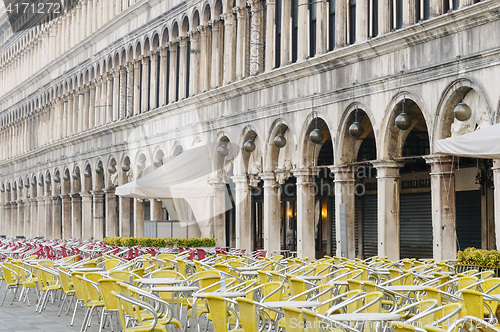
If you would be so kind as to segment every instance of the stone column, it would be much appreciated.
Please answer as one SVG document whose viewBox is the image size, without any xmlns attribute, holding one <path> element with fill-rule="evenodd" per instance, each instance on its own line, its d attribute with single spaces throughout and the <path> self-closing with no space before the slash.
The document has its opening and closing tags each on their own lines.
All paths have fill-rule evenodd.
<svg viewBox="0 0 500 332">
<path fill-rule="evenodd" d="M 474 3 L 473 0 L 460 0 L 459 9 L 460 9 L 466 6 L 472 5 Z"/>
<path fill-rule="evenodd" d="M 74 133 L 79 133 L 83 131 L 84 115 L 84 96 L 83 89 L 79 89 L 78 94 L 77 112 L 77 116 L 74 117 L 76 122 L 75 123 L 75 127 L 77 127 L 77 128 Z"/>
<path fill-rule="evenodd" d="M 430 0 L 430 16 L 433 17 L 441 15 L 444 13 L 444 1 L 442 0 Z"/>
<path fill-rule="evenodd" d="M 315 183 L 313 175 L 309 169 L 298 169 L 293 171 L 294 176 L 297 178 L 297 255 L 300 257 L 309 257 L 311 261 L 315 258 Z"/>
<path fill-rule="evenodd" d="M 210 61 L 209 63 L 210 55 L 209 47 L 210 43 L 210 27 L 206 26 L 199 26 L 197 31 L 200 31 L 200 42 L 201 56 L 199 76 L 199 80 L 200 92 L 208 91 L 209 86 L 208 82 L 210 78 Z M 172 67 L 172 57 L 170 62 Z M 170 84 L 172 82 L 170 79 Z"/>
<path fill-rule="evenodd" d="M 235 73 L 236 51 L 236 25 L 235 18 L 232 12 L 224 13 L 220 16 L 224 21 L 224 60 L 223 67 L 224 65 L 223 84 L 225 85 L 235 81 Z M 192 48 L 194 48 L 193 43 L 193 38 L 192 41 Z M 196 40 L 196 44 L 198 45 L 198 40 Z M 197 34 L 196 39 L 199 38 Z"/>
<path fill-rule="evenodd" d="M 159 84 L 159 106 L 163 106 L 167 104 L 167 86 L 168 70 L 167 72 L 168 66 L 168 52 L 167 48 L 160 48 L 160 61 Z"/>
<path fill-rule="evenodd" d="M 391 161 L 378 161 L 372 163 L 377 171 L 377 187 L 378 221 L 378 256 L 386 256 L 391 260 L 396 261 L 400 259 L 400 188 L 399 169 L 405 165 Z"/>
<path fill-rule="evenodd" d="M 82 227 L 82 237 L 85 241 L 93 237 L 93 226 L 92 203 L 92 195 L 87 192 L 88 191 L 83 190 L 80 194 L 81 198 L 81 209 L 82 215 L 81 213 Z"/>
<path fill-rule="evenodd" d="M 62 134 L 61 132 L 62 138 L 68 137 L 69 135 L 69 125 L 68 127 L 69 121 L 69 114 L 68 103 L 69 105 L 67 98 L 65 98 L 65 100 L 63 102 L 63 109 L 62 128 Z M 29 149 L 31 148 L 29 147 L 28 147 Z"/>
<path fill-rule="evenodd" d="M 134 199 L 134 236 L 137 237 L 144 237 L 144 230 L 145 210 L 145 205 L 142 199 Z"/>
<path fill-rule="evenodd" d="M 54 239 L 61 239 L 62 237 L 62 207 L 61 203 L 60 198 L 59 196 L 56 196 L 52 197 L 52 211 L 53 229 L 52 233 Z"/>
<path fill-rule="evenodd" d="M 20 234 L 17 234 L 17 222 L 18 224 L 17 217 L 17 203 L 16 201 L 12 201 L 10 205 L 10 218 L 11 220 L 10 225 L 11 233 L 10 237 L 15 237 Z"/>
<path fill-rule="evenodd" d="M 336 254 L 338 257 L 345 256 L 351 259 L 355 257 L 356 248 L 355 235 L 355 168 L 344 166 L 332 166 L 331 169 L 335 176 L 334 182 L 335 188 L 335 207 L 336 239 L 337 243 L 336 246 L 337 250 Z M 340 223 L 342 210 L 341 206 L 345 207 L 345 218 L 347 234 L 347 254 L 341 251 L 343 245 L 341 242 L 341 230 Z"/>
<path fill-rule="evenodd" d="M 91 87 L 90 85 L 86 85 L 84 89 L 83 98 L 83 111 L 82 109 L 83 115 L 83 119 L 82 130 L 86 130 L 89 129 L 90 113 L 90 91 Z M 93 86 L 92 89 L 94 89 Z"/>
<path fill-rule="evenodd" d="M 69 195 L 64 194 L 60 196 L 61 198 L 62 221 L 62 239 L 70 239 L 72 236 L 72 224 L 71 217 L 72 219 L 71 212 L 71 199 Z"/>
<path fill-rule="evenodd" d="M 133 112 L 129 111 L 128 114 L 131 115 L 136 115 L 140 114 L 141 106 L 141 95 L 141 65 L 140 60 L 138 60 L 133 63 L 133 92 L 131 100 L 132 98 L 133 105 L 131 109 Z M 128 94 L 127 93 L 127 98 L 130 98 Z"/>
<path fill-rule="evenodd" d="M 265 22 L 263 4 L 263 0 L 251 0 L 249 2 L 251 6 L 250 38 L 250 58 L 249 65 L 250 75 L 255 75 L 264 72 L 265 69 L 264 64 L 264 46 L 265 38 L 264 34 Z"/>
<path fill-rule="evenodd" d="M 120 70 L 119 68 L 115 68 L 112 72 L 113 77 L 112 82 L 113 87 L 112 90 L 112 104 L 113 120 L 117 120 L 121 118 L 120 113 L 121 98 L 120 79 Z M 126 76 L 126 72 L 124 70 L 125 74 Z"/>
<path fill-rule="evenodd" d="M 30 224 L 31 228 L 30 232 L 32 238 L 38 236 L 38 212 L 37 199 L 35 198 L 30 198 L 30 205 L 31 225 Z M 5 235 L 5 232 L 1 233 Z"/>
<path fill-rule="evenodd" d="M 72 238 L 78 239 L 82 239 L 82 211 L 81 198 L 79 194 L 77 193 L 73 193 L 75 194 L 71 194 L 71 202 L 72 224 L 71 228 L 72 234 Z"/>
<path fill-rule="evenodd" d="M 433 240 L 433 257 L 436 261 L 456 259 L 456 242 L 457 238 L 456 231 L 456 216 L 455 193 L 455 174 L 453 159 L 449 157 L 430 156 L 426 158 L 427 163 L 431 165 L 431 186 L 432 208 Z"/>
<path fill-rule="evenodd" d="M 265 40 L 266 44 L 265 51 L 265 71 L 271 71 L 275 66 L 275 25 L 280 23 L 275 21 L 275 0 L 267 0 L 266 7 L 266 33 Z"/>
<path fill-rule="evenodd" d="M 2 200 L 0 203 L 0 235 L 6 235 L 6 223 L 7 219 L 5 216 L 5 212 L 6 210 L 4 201 Z M 3 196 L 3 195 L 4 194 L 0 195 Z"/>
<path fill-rule="evenodd" d="M 100 90 L 101 86 L 100 82 L 101 80 L 100 78 L 95 82 L 90 83 L 89 91 L 88 112 L 88 128 L 90 129 L 95 127 L 99 125 L 100 119 L 100 114 L 102 102 L 101 101 L 101 92 Z"/>
<path fill-rule="evenodd" d="M 246 249 L 246 253 L 252 251 L 252 241 L 251 210 L 251 192 L 246 175 L 233 176 L 232 179 L 236 186 L 235 189 L 236 234 L 236 248 L 242 249 Z"/>
<path fill-rule="evenodd" d="M 177 99 L 177 69 L 178 71 L 177 64 L 177 43 L 175 42 L 169 42 L 170 63 L 170 67 L 169 69 L 170 73 L 169 82 L 169 94 L 168 99 L 169 103 L 175 102 Z"/>
<path fill-rule="evenodd" d="M 179 77 L 179 100 L 186 98 L 186 94 L 188 82 L 187 73 L 188 66 L 187 55 L 187 38 L 182 36 L 179 39 Z"/>
<path fill-rule="evenodd" d="M 404 27 L 415 24 L 418 21 L 417 16 L 419 16 L 419 14 L 417 11 L 416 1 L 421 1 L 419 0 L 403 0 L 403 10 L 402 8 L 403 16 L 403 27 Z"/>
<path fill-rule="evenodd" d="M 105 230 L 104 237 L 112 237 L 119 236 L 118 227 L 118 222 L 116 205 L 116 201 L 115 188 L 109 188 L 104 190 L 106 202 Z"/>
<path fill-rule="evenodd" d="M 23 204 L 24 208 L 23 214 L 24 218 L 24 233 L 27 238 L 33 238 L 31 230 L 31 204 L 29 199 L 25 199 Z M 26 192 L 28 191 L 27 189 Z"/>
<path fill-rule="evenodd" d="M 226 183 L 221 181 L 220 179 L 211 179 L 210 182 L 215 189 L 214 209 L 213 224 L 214 236 L 216 240 L 216 246 L 226 247 L 226 220 L 225 216 L 226 192 Z"/>
<path fill-rule="evenodd" d="M 44 217 L 45 237 L 47 239 L 54 239 L 53 229 L 53 225 L 52 204 L 52 197 L 48 196 L 47 196 L 43 199 L 45 199 L 44 206 Z"/>
<path fill-rule="evenodd" d="M 24 232 L 24 205 L 22 200 L 18 200 L 17 203 L 17 213 L 16 211 L 17 217 L 17 235 L 26 235 Z M 19 189 L 19 193 L 21 192 Z"/>
<path fill-rule="evenodd" d="M 356 43 L 362 42 L 368 39 L 369 31 L 369 0 L 357 0 L 356 5 L 356 22 L 355 20 L 356 28 Z M 403 2 L 408 1 L 416 1 L 414 0 L 403 0 Z"/>
<path fill-rule="evenodd" d="M 297 61 L 305 60 L 310 55 L 309 44 L 310 46 L 309 39 L 309 27 L 308 10 L 308 6 L 309 0 L 298 0 L 298 25 L 297 48 Z M 364 0 L 357 0 L 362 1 Z"/>
<path fill-rule="evenodd" d="M 263 214 L 264 232 L 264 247 L 269 257 L 273 251 L 281 249 L 281 238 L 280 233 L 281 221 L 279 187 L 276 182 L 274 173 L 270 172 L 262 173 L 259 175 L 264 182 L 263 189 L 264 187 L 264 203 L 263 201 L 264 209 Z"/>
<path fill-rule="evenodd" d="M 327 5 L 326 0 L 316 0 L 316 14 L 317 12 L 316 19 L 316 55 L 318 55 L 326 53 L 328 45 L 327 37 L 328 27 L 327 22 L 327 18 L 329 14 L 327 10 Z"/>
<path fill-rule="evenodd" d="M 158 82 L 158 53 L 155 51 L 150 54 L 150 94 L 149 109 L 156 109 L 158 106 L 157 100 Z"/>
<path fill-rule="evenodd" d="M 105 123 L 111 123 L 112 121 L 117 119 L 117 116 L 114 116 L 113 103 L 113 77 L 112 73 L 109 73 L 104 75 L 104 80 L 103 85 L 105 84 L 106 88 L 105 89 L 105 101 L 106 119 Z"/>
<path fill-rule="evenodd" d="M 94 239 L 101 240 L 104 238 L 104 210 L 103 201 L 104 193 L 101 191 L 92 191 L 93 215 L 93 228 L 92 233 Z"/>
<path fill-rule="evenodd" d="M 149 68 L 150 65 L 149 60 L 149 56 L 144 56 L 142 59 L 142 69 L 141 88 L 142 92 L 141 93 L 141 113 L 146 113 L 149 109 L 149 88 L 150 84 L 149 75 L 150 77 Z"/>
<path fill-rule="evenodd" d="M 221 27 L 222 23 L 219 19 L 218 21 L 211 21 L 212 31 L 212 39 L 211 52 L 212 56 L 211 67 L 211 88 L 215 88 L 220 86 L 222 81 L 223 75 L 223 53 L 224 51 L 223 46 L 222 33 Z"/>
<path fill-rule="evenodd" d="M 281 66 L 288 65 L 291 61 L 291 39 L 292 41 L 291 34 L 291 5 L 292 1 L 282 1 L 281 24 L 281 47 L 280 54 Z M 277 21 L 276 24 L 280 24 Z M 335 2 L 338 3 L 339 1 Z"/>
<path fill-rule="evenodd" d="M 493 204 L 494 208 L 495 230 L 495 238 L 496 248 L 500 248 L 500 159 L 493 159 L 493 165 L 492 169 L 493 173 L 494 193 L 494 202 Z"/>
<path fill-rule="evenodd" d="M 120 195 L 119 200 L 119 236 L 125 237 L 129 237 L 131 235 L 130 232 L 130 198 L 126 197 L 121 197 Z"/>
<path fill-rule="evenodd" d="M 249 15 L 247 7 L 235 7 L 234 9 L 237 15 L 237 28 L 236 51 L 236 80 L 240 80 L 248 76 L 248 50 L 249 45 L 248 35 L 249 37 L 248 25 Z"/>
<path fill-rule="evenodd" d="M 45 226 L 46 221 L 45 216 L 45 201 L 42 194 L 37 197 L 37 207 L 38 205 L 37 214 L 37 222 L 36 233 L 37 235 L 42 237 L 46 237 Z"/>
<path fill-rule="evenodd" d="M 133 64 L 129 63 L 125 66 L 120 68 L 120 118 L 125 118 L 133 115 Z"/>
<path fill-rule="evenodd" d="M 347 13 L 346 9 L 347 1 L 336 1 L 335 4 L 335 47 L 344 47 L 346 44 L 346 37 L 347 33 L 346 26 L 346 19 Z M 391 0 L 381 0 L 384 1 L 393 1 Z"/>
<path fill-rule="evenodd" d="M 163 215 L 162 206 L 162 202 L 159 200 L 155 199 L 151 199 L 150 202 L 150 206 L 151 220 L 154 221 L 162 220 L 163 218 L 162 213 Z"/>
</svg>

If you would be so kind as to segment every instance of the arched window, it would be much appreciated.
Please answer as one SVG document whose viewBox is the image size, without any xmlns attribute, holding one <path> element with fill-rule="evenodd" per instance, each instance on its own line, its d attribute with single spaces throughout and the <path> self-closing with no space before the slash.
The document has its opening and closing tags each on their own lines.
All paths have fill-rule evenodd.
<svg viewBox="0 0 500 332">
<path fill-rule="evenodd" d="M 328 13 L 328 50 L 331 51 L 334 49 L 335 45 L 335 0 L 328 0 L 328 4 L 329 8 Z"/>
<path fill-rule="evenodd" d="M 291 62 L 293 63 L 297 61 L 298 37 L 298 0 L 292 0 L 291 14 L 292 22 L 292 57 Z"/>
<path fill-rule="evenodd" d="M 348 43 L 353 45 L 356 41 L 356 0 L 348 0 Z"/>
<path fill-rule="evenodd" d="M 310 51 L 309 53 L 311 57 L 315 56 L 316 52 L 316 37 L 317 29 L 316 25 L 317 19 L 317 6 L 316 2 L 311 2 L 313 3 L 309 3 L 308 7 L 309 11 L 309 45 Z"/>
<path fill-rule="evenodd" d="M 282 1 L 280 0 L 276 0 L 275 5 L 275 25 L 276 29 L 275 44 L 275 68 L 279 68 L 280 67 L 281 59 L 281 21 Z"/>
<path fill-rule="evenodd" d="M 369 2 L 370 24 L 370 37 L 374 37 L 378 35 L 378 0 L 372 0 L 370 1 Z"/>
</svg>

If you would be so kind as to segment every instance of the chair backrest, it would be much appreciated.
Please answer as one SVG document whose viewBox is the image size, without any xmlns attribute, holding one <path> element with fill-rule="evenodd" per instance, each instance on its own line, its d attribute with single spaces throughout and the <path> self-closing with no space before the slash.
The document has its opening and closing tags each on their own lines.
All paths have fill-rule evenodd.
<svg viewBox="0 0 500 332">
<path fill-rule="evenodd" d="M 111 271 L 109 274 L 110 277 L 114 279 L 119 280 L 126 282 L 131 282 L 131 278 L 132 276 L 130 272 L 126 271 Z"/>
<path fill-rule="evenodd" d="M 113 291 L 118 292 L 120 288 L 118 284 L 116 279 L 105 278 L 98 281 L 99 285 L 99 288 L 104 305 L 106 310 L 118 310 L 118 301 L 116 297 L 112 293 Z"/>
<path fill-rule="evenodd" d="M 499 295 L 500 293 L 500 278 L 489 278 L 484 280 L 481 285 L 481 289 L 482 289 L 484 293 L 491 295 Z M 498 301 L 493 301 L 485 300 L 485 302 L 489 305 L 492 310 L 492 312 L 496 312 L 498 307 Z"/>
<path fill-rule="evenodd" d="M 308 309 L 302 309 L 302 315 L 304 319 L 305 322 L 304 327 L 304 332 L 320 332 L 320 322 L 317 316 L 316 312 L 313 311 Z"/>
<path fill-rule="evenodd" d="M 3 275 L 7 285 L 9 286 L 16 285 L 18 282 L 17 277 L 12 270 L 12 264 L 7 262 L 6 262 L 2 264 L 2 269 Z"/>
<path fill-rule="evenodd" d="M 304 280 L 303 279 L 295 278 L 291 277 L 293 278 L 289 278 L 290 289 L 291 293 L 292 296 L 296 296 L 301 293 L 306 291 L 306 284 Z M 302 295 L 304 296 L 297 297 L 296 300 L 299 301 L 305 301 L 306 299 L 306 295 Z"/>
<path fill-rule="evenodd" d="M 283 284 L 279 282 L 270 282 L 263 284 L 261 289 L 263 298 L 265 298 L 264 302 L 281 301 L 282 299 L 283 294 L 282 290 Z"/>
<path fill-rule="evenodd" d="M 331 264 L 329 263 L 320 263 L 315 266 L 315 275 L 319 276 L 323 276 L 329 273 L 331 268 Z"/>
<path fill-rule="evenodd" d="M 82 277 L 84 277 L 79 273 L 73 272 L 72 275 L 73 283 L 75 291 L 77 298 L 87 302 L 88 297 L 87 294 L 83 281 Z"/>
<path fill-rule="evenodd" d="M 382 308 L 382 304 L 383 294 L 382 292 L 377 291 L 375 292 L 367 293 L 364 298 L 364 306 L 362 306 L 366 308 L 361 312 L 372 313 L 380 313 Z"/>
<path fill-rule="evenodd" d="M 477 291 L 473 290 L 461 290 L 462 296 L 464 303 L 466 315 L 470 316 L 474 316 L 484 320 L 484 309 L 483 298 L 482 294 Z"/>
<path fill-rule="evenodd" d="M 73 289 L 72 283 L 70 279 L 70 277 L 65 270 L 66 269 L 60 268 L 58 268 L 59 275 L 59 279 L 61 283 L 61 286 L 65 294 L 66 293 L 67 293 Z"/>
<path fill-rule="evenodd" d="M 228 332 L 227 321 L 227 304 L 223 297 L 219 296 L 211 295 L 207 297 L 208 307 L 211 317 L 213 325 L 215 332 Z"/>
<path fill-rule="evenodd" d="M 332 285 L 327 284 L 323 284 L 323 285 L 318 286 L 317 290 L 318 294 L 318 296 L 315 300 L 324 304 L 317 308 L 317 312 L 323 315 L 325 314 L 328 309 L 331 305 L 331 303 L 327 301 L 333 297 L 333 289 Z"/>
<path fill-rule="evenodd" d="M 349 279 L 347 280 L 349 287 L 349 289 L 352 290 L 361 290 L 363 289 L 363 285 L 360 281 L 353 279 Z"/>
<path fill-rule="evenodd" d="M 346 308 L 347 313 L 352 313 L 362 307 L 363 303 L 363 299 L 361 297 L 360 299 L 353 302 L 347 305 Z M 360 290 L 352 290 L 346 293 L 347 297 L 346 301 L 362 293 L 362 291 Z"/>
<path fill-rule="evenodd" d="M 152 278 L 165 278 L 180 279 L 184 279 L 184 278 L 181 274 L 176 271 L 170 270 L 155 270 L 151 275 Z"/>
<path fill-rule="evenodd" d="M 108 271 L 116 267 L 120 264 L 121 261 L 120 260 L 115 258 L 116 259 L 109 259 L 104 262 L 104 264 L 106 271 Z"/>
<path fill-rule="evenodd" d="M 286 306 L 282 308 L 284 312 L 285 318 L 285 325 L 286 331 L 304 331 L 304 326 L 302 318 L 302 312 L 298 309 L 294 307 L 286 307 Z"/>
<path fill-rule="evenodd" d="M 446 327 L 450 327 L 455 321 L 463 317 L 463 304 L 459 303 L 449 303 L 451 304 L 444 305 L 441 310 L 440 313 L 440 319 L 444 319 L 444 321 L 440 324 Z"/>
<path fill-rule="evenodd" d="M 464 276 L 466 277 L 462 277 L 458 278 L 457 282 L 458 290 L 461 290 L 477 282 L 478 280 L 478 278 L 469 276 Z M 467 289 L 478 291 L 477 290 L 477 285 Z"/>
<path fill-rule="evenodd" d="M 240 298 L 235 299 L 238 304 L 239 314 L 239 321 L 242 327 L 245 332 L 257 332 L 258 330 L 257 309 L 254 301 L 250 299 L 246 298 Z"/>
</svg>

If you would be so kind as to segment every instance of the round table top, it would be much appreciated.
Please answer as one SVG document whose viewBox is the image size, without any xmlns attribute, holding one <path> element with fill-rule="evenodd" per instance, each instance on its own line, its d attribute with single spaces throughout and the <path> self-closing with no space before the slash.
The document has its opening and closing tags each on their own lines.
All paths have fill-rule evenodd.
<svg viewBox="0 0 500 332">
<path fill-rule="evenodd" d="M 346 314 L 336 314 L 328 316 L 333 320 L 340 321 L 396 321 L 400 319 L 400 317 L 398 314 L 388 313 L 350 313 Z"/>
<path fill-rule="evenodd" d="M 271 301 L 269 302 L 263 302 L 262 304 L 269 307 L 274 308 L 290 307 L 299 308 L 312 308 L 321 306 L 322 302 L 312 301 Z"/>
<path fill-rule="evenodd" d="M 195 291 L 199 290 L 199 287 L 193 286 L 170 286 L 166 287 L 153 287 L 152 286 L 151 291 L 156 292 L 184 292 Z"/>
<path fill-rule="evenodd" d="M 136 279 L 137 282 L 142 284 L 151 285 L 155 285 L 174 284 L 180 284 L 186 281 L 182 280 L 173 278 L 139 278 L 141 279 Z"/>
<path fill-rule="evenodd" d="M 242 273 L 241 271 L 241 275 L 250 276 L 255 276 L 259 274 L 257 271 L 243 271 Z"/>
<path fill-rule="evenodd" d="M 406 291 L 410 291 L 408 292 L 415 291 L 423 291 L 425 290 L 424 286 L 416 285 L 395 285 L 391 286 L 385 286 L 387 289 L 398 292 L 399 291 L 403 292 Z"/>
<path fill-rule="evenodd" d="M 212 295 L 230 298 L 243 297 L 246 295 L 245 293 L 241 292 L 222 292 L 224 293 L 218 292 L 203 292 L 199 293 L 193 293 L 193 297 L 200 298 L 205 298 Z"/>
<path fill-rule="evenodd" d="M 343 286 L 341 285 L 346 285 L 347 287 L 348 283 L 348 282 L 344 280 L 336 280 L 328 282 L 328 284 L 338 285 Z"/>
</svg>

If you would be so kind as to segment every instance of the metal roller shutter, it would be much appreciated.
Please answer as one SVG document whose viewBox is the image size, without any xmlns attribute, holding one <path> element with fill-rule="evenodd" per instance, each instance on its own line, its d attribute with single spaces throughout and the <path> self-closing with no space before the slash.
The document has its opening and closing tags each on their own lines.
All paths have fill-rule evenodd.
<svg viewBox="0 0 500 332">
<path fill-rule="evenodd" d="M 400 254 L 401 258 L 433 258 L 432 210 L 431 205 L 431 192 L 424 193 L 400 194 Z"/>
<path fill-rule="evenodd" d="M 474 191 L 462 191 L 456 192 L 456 227 L 459 251 L 469 247 L 481 248 L 481 224 L 482 220 L 481 215 L 481 193 L 478 189 Z"/>
<path fill-rule="evenodd" d="M 336 255 L 336 240 L 335 209 L 335 197 L 330 197 L 330 208 L 331 214 L 330 212 L 331 218 L 331 255 Z M 357 195 L 355 198 L 355 230 L 356 252 L 356 257 L 358 254 L 358 244 L 359 238 L 358 234 L 359 224 L 358 214 L 359 206 L 359 200 Z"/>
<path fill-rule="evenodd" d="M 364 257 L 369 257 L 377 255 L 378 251 L 378 247 L 377 243 L 378 239 L 377 220 L 377 195 L 366 195 L 362 197 L 363 201 L 363 251 Z"/>
</svg>

